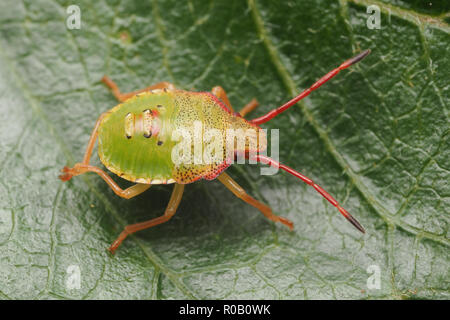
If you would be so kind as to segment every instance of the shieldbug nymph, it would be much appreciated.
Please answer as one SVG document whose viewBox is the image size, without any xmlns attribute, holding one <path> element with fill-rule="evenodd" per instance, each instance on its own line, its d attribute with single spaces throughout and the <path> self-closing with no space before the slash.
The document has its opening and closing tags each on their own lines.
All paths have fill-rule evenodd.
<svg viewBox="0 0 450 320">
<path fill-rule="evenodd" d="M 258 134 L 254 137 L 259 141 L 249 141 L 234 150 L 234 154 L 244 155 L 248 159 L 284 170 L 311 186 L 335 207 L 353 225 L 361 232 L 366 232 L 359 222 L 342 207 L 331 195 L 309 178 L 289 167 L 258 153 L 266 146 L 264 133 L 260 126 L 294 105 L 343 70 L 360 61 L 369 54 L 371 50 L 365 50 L 334 69 L 321 78 L 310 87 L 288 102 L 260 117 L 246 121 L 245 116 L 259 105 L 255 98 L 242 108 L 238 113 L 234 111 L 223 88 L 219 86 L 214 87 L 211 92 L 196 92 L 180 90 L 170 83 L 161 82 L 141 90 L 122 94 L 116 84 L 106 76 L 101 79 L 112 91 L 113 95 L 122 103 L 100 115 L 95 125 L 87 146 L 83 161 L 70 168 L 64 167 L 59 178 L 63 181 L 69 181 L 72 177 L 88 172 L 94 172 L 102 178 L 118 196 L 129 199 L 142 193 L 155 184 L 174 184 L 174 188 L 164 215 L 147 221 L 126 226 L 122 232 L 109 248 L 113 254 L 128 235 L 166 222 L 174 215 L 181 200 L 185 185 L 201 179 L 212 180 L 216 178 L 238 197 L 258 209 L 270 220 L 284 224 L 292 230 L 294 225 L 290 220 L 276 215 L 272 212 L 271 208 L 250 196 L 224 171 L 232 164 L 225 151 L 222 159 L 206 163 L 177 163 L 173 161 L 173 151 L 177 142 L 170 138 L 175 130 L 195 127 L 195 121 L 200 121 L 205 129 L 213 129 L 223 134 L 229 129 L 253 130 Z M 89 164 L 92 152 L 97 138 L 99 159 L 107 169 L 122 178 L 137 183 L 123 191 L 104 170 Z M 257 146 L 257 150 L 252 149 L 253 144 Z M 195 146 L 188 145 L 189 150 Z"/>
</svg>

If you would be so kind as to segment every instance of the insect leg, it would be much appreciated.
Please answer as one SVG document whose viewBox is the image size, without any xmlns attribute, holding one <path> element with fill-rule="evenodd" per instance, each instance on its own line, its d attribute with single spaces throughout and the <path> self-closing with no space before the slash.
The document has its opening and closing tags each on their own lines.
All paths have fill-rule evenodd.
<svg viewBox="0 0 450 320">
<path fill-rule="evenodd" d="M 227 107 L 231 112 L 235 112 L 234 111 L 224 89 L 220 86 L 215 86 L 212 90 L 211 92 L 217 97 L 223 101 Z M 243 118 L 247 113 L 248 113 L 252 111 L 260 104 L 258 102 L 254 97 L 247 105 L 243 107 L 239 113 Z"/>
<path fill-rule="evenodd" d="M 91 157 L 94 146 L 98 136 L 98 129 L 102 120 L 108 113 L 109 112 L 105 112 L 100 115 L 95 124 L 90 137 L 84 156 L 82 163 L 77 164 L 79 165 L 84 164 L 84 165 L 88 165 Z M 69 169 L 68 167 L 64 167 L 62 170 L 63 174 L 58 177 L 63 181 L 66 181 L 70 180 L 73 175 L 71 175 L 68 173 L 76 167 Z M 73 171 L 74 174 L 77 171 Z"/>
<path fill-rule="evenodd" d="M 64 167 L 62 171 L 64 173 L 59 177 L 63 181 L 69 181 L 72 177 L 88 172 L 94 172 L 100 175 L 115 193 L 122 198 L 129 199 L 140 194 L 150 188 L 152 186 L 149 184 L 136 184 L 124 190 L 118 186 L 116 182 L 105 172 L 99 168 L 94 166 L 88 165 L 82 163 L 78 163 L 72 168 Z"/>
<path fill-rule="evenodd" d="M 311 186 L 319 193 L 328 201 L 339 210 L 339 211 L 353 226 L 357 228 L 360 232 L 365 233 L 365 231 L 361 224 L 349 213 L 343 208 L 340 205 L 332 196 L 321 187 L 314 182 L 314 181 L 298 172 L 287 166 L 279 163 L 272 159 L 268 157 L 260 155 L 256 155 L 251 158 L 261 163 L 267 164 L 273 167 L 280 168 L 285 171 L 298 178 L 307 184 Z"/>
<path fill-rule="evenodd" d="M 259 106 L 259 103 L 254 97 L 249 103 L 242 108 L 240 112 L 239 112 L 242 117 L 245 117 L 246 114 L 254 110 L 255 108 Z"/>
<path fill-rule="evenodd" d="M 163 88 L 171 89 L 175 89 L 174 85 L 168 82 L 160 82 L 156 84 L 150 86 L 143 89 L 126 93 L 122 93 L 114 81 L 112 81 L 109 77 L 105 76 L 100 80 L 111 89 L 113 94 L 116 98 L 118 101 L 123 102 L 128 99 L 139 93 L 152 90 L 155 89 L 165 89 Z"/>
<path fill-rule="evenodd" d="M 221 182 L 234 194 L 239 198 L 258 209 L 269 219 L 275 222 L 280 222 L 288 227 L 293 231 L 293 222 L 283 217 L 278 216 L 273 213 L 270 207 L 260 202 L 247 194 L 244 189 L 240 186 L 226 173 L 222 173 L 218 178 L 220 182 Z"/>
<path fill-rule="evenodd" d="M 147 221 L 126 226 L 122 232 L 116 240 L 112 244 L 108 250 L 113 254 L 127 236 L 131 234 L 154 226 L 168 221 L 175 213 L 178 207 L 182 197 L 184 189 L 184 185 L 180 184 L 175 184 L 172 194 L 167 207 L 163 216 L 158 217 Z"/>
<path fill-rule="evenodd" d="M 100 115 L 95 124 L 90 137 L 85 153 L 83 159 L 82 163 L 78 163 L 72 168 L 64 167 L 61 171 L 64 173 L 58 177 L 63 181 L 67 181 L 69 180 L 73 177 L 72 176 L 81 174 L 82 173 L 77 173 L 79 169 L 75 169 L 75 167 L 83 165 L 87 166 L 89 164 L 90 158 L 92 154 L 93 149 L 98 136 L 98 129 L 102 120 L 108 113 L 109 112 L 105 112 Z"/>
<path fill-rule="evenodd" d="M 96 122 L 90 137 L 85 153 L 82 163 L 87 165 L 89 163 L 92 152 L 96 141 L 98 136 L 98 129 L 102 120 L 108 113 L 109 112 L 105 112 L 100 115 Z"/>
<path fill-rule="evenodd" d="M 220 86 L 214 86 L 211 91 L 213 95 L 214 95 L 220 99 L 232 113 L 234 110 L 230 102 L 224 89 Z"/>
</svg>

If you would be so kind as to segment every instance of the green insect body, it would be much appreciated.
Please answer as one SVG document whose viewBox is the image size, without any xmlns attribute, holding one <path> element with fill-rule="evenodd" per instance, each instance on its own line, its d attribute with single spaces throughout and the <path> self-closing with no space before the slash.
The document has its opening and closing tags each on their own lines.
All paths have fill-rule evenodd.
<svg viewBox="0 0 450 320">
<path fill-rule="evenodd" d="M 226 129 L 240 130 L 254 130 L 260 134 L 260 141 L 265 141 L 265 133 L 257 126 L 237 115 L 233 115 L 218 98 L 208 92 L 192 92 L 179 90 L 158 89 L 138 94 L 115 107 L 106 113 L 100 124 L 98 131 L 98 151 L 101 162 L 112 172 L 127 180 L 138 183 L 151 184 L 168 184 L 173 183 L 188 184 L 202 178 L 209 180 L 214 179 L 230 165 L 231 160 L 226 158 Z M 179 141 L 173 141 L 172 136 L 174 130 L 188 130 L 192 138 L 194 134 L 194 121 L 201 121 L 203 131 L 214 129 L 219 130 L 222 134 L 223 156 L 222 160 L 211 163 L 187 163 L 175 164 L 171 157 L 173 149 Z M 195 139 L 191 139 L 191 150 Z M 247 150 L 236 150 L 236 152 L 244 152 Z M 251 142 L 247 142 L 245 146 L 248 147 Z"/>
</svg>

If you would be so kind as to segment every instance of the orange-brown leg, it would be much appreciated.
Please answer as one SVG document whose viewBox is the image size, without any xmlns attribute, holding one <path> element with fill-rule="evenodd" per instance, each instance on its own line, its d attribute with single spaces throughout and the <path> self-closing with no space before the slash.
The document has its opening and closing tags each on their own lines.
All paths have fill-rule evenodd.
<svg viewBox="0 0 450 320">
<path fill-rule="evenodd" d="M 224 89 L 220 86 L 216 86 L 212 88 L 211 93 L 220 99 L 232 113 L 234 110 L 228 98 Z"/>
<path fill-rule="evenodd" d="M 143 89 L 126 93 L 121 93 L 120 90 L 114 81 L 112 81 L 109 77 L 105 76 L 100 80 L 104 83 L 111 89 L 113 94 L 116 98 L 118 101 L 123 102 L 128 99 L 139 93 L 155 89 L 165 89 L 163 88 L 171 89 L 175 89 L 174 85 L 168 82 L 160 82 L 156 84 L 150 86 Z"/>
<path fill-rule="evenodd" d="M 85 163 L 78 163 L 72 168 L 64 167 L 62 170 L 63 174 L 58 177 L 63 181 L 68 181 L 74 176 L 80 175 L 87 172 L 92 172 L 96 173 L 108 184 L 115 194 L 125 199 L 129 199 L 142 193 L 152 186 L 149 184 L 142 184 L 138 183 L 124 190 L 118 186 L 116 182 L 105 172 L 99 168 L 94 166 L 83 164 Z"/>
<path fill-rule="evenodd" d="M 293 231 L 293 222 L 283 217 L 278 216 L 273 213 L 270 207 L 260 202 L 247 194 L 244 189 L 240 186 L 228 175 L 224 171 L 218 178 L 220 182 L 221 182 L 232 192 L 239 198 L 260 210 L 267 218 L 275 222 L 280 222 L 288 227 Z"/>
<path fill-rule="evenodd" d="M 122 232 L 116 240 L 112 244 L 108 250 L 113 254 L 127 236 L 131 234 L 163 223 L 168 221 L 176 212 L 182 197 L 184 189 L 184 185 L 180 184 L 175 184 L 172 194 L 167 207 L 163 216 L 158 217 L 147 221 L 126 226 Z"/>
<path fill-rule="evenodd" d="M 224 102 L 224 103 L 231 112 L 234 112 L 233 107 L 232 107 L 230 102 L 224 89 L 220 86 L 216 86 L 212 88 L 211 92 L 217 97 Z M 243 107 L 239 113 L 243 118 L 247 113 L 248 113 L 255 109 L 259 104 L 257 100 L 256 99 L 252 99 L 247 105 Z"/>
<path fill-rule="evenodd" d="M 86 172 L 94 172 L 100 175 L 107 183 L 115 193 L 121 197 L 128 199 L 133 197 L 141 193 L 150 188 L 150 185 L 144 184 L 137 184 L 130 187 L 124 190 L 119 187 L 112 178 L 99 168 L 94 166 L 90 166 L 89 163 L 95 142 L 98 136 L 98 128 L 103 118 L 107 113 L 103 113 L 98 119 L 95 125 L 89 140 L 87 148 L 83 160 L 83 162 L 75 164 L 73 168 L 69 168 L 66 166 L 60 171 L 64 172 L 58 177 L 63 181 L 69 181 L 73 176 L 77 176 Z"/>
<path fill-rule="evenodd" d="M 254 97 L 249 103 L 242 108 L 240 112 L 239 112 L 242 117 L 245 117 L 248 113 L 252 111 L 257 107 L 259 106 L 259 103 Z"/>
<path fill-rule="evenodd" d="M 96 141 L 98 136 L 98 129 L 102 120 L 109 112 L 105 112 L 100 115 L 96 122 L 90 137 L 85 153 L 83 158 L 83 162 L 82 163 L 87 165 L 89 163 L 92 152 Z"/>
</svg>

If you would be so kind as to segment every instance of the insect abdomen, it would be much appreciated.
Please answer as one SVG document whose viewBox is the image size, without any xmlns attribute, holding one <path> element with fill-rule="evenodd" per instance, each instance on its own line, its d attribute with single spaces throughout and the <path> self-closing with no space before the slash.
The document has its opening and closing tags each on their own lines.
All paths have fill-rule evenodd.
<svg viewBox="0 0 450 320">
<path fill-rule="evenodd" d="M 171 159 L 171 151 L 174 144 L 170 138 L 171 126 L 169 120 L 174 110 L 173 99 L 173 93 L 159 90 L 138 95 L 113 108 L 103 120 L 99 129 L 99 156 L 102 162 L 109 170 L 125 179 L 135 182 L 154 184 L 176 182 L 172 179 L 173 163 Z"/>
</svg>

